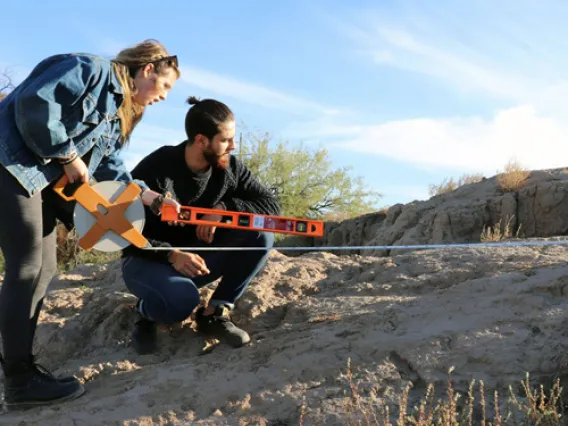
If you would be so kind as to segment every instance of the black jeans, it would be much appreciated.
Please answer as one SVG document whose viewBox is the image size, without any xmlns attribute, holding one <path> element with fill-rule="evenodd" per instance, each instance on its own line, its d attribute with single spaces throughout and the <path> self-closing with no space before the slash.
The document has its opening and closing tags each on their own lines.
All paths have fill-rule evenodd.
<svg viewBox="0 0 568 426">
<path fill-rule="evenodd" d="M 0 288 L 0 333 L 2 337 L 4 359 L 7 363 L 27 361 L 33 353 L 33 342 L 38 319 L 48 285 L 56 271 L 57 265 L 56 228 L 56 215 L 50 200 L 55 198 L 45 191 L 52 191 L 51 187 L 30 198 L 20 184 L 4 167 L 0 165 L 0 197 L 2 201 L 0 209 L 0 247 L 5 259 L 5 273 L 4 280 Z"/>
</svg>

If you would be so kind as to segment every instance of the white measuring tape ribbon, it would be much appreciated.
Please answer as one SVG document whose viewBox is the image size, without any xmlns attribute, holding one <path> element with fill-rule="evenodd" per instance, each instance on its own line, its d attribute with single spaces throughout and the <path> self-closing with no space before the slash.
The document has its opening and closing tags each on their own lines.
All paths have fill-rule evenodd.
<svg viewBox="0 0 568 426">
<path fill-rule="evenodd" d="M 465 248 L 502 247 L 537 246 L 568 245 L 568 240 L 554 240 L 552 241 L 521 241 L 499 242 L 464 243 L 446 244 L 408 245 L 389 246 L 387 245 L 382 246 L 378 245 L 372 246 L 321 246 L 283 247 L 273 246 L 268 248 L 262 247 L 160 247 L 153 247 L 143 248 L 146 250 L 155 250 L 159 251 L 170 250 L 195 251 L 255 251 L 264 250 L 299 251 L 321 251 L 344 250 L 386 250 L 409 249 L 415 250 L 420 249 L 442 249 Z"/>
</svg>

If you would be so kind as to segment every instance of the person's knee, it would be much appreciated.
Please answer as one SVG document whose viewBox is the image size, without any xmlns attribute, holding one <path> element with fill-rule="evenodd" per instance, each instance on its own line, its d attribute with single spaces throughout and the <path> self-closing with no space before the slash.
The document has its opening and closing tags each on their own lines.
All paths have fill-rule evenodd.
<svg viewBox="0 0 568 426">
<path fill-rule="evenodd" d="M 171 324 L 183 321 L 189 317 L 193 311 L 198 305 L 200 300 L 198 290 L 189 286 L 186 291 L 173 293 L 146 292 L 145 297 L 141 298 L 143 301 L 144 314 L 157 323 L 167 324 Z"/>
<path fill-rule="evenodd" d="M 121 259 L 121 267 L 122 277 L 126 287 L 132 294 L 142 299 L 148 291 L 151 291 L 152 283 L 155 278 L 151 267 L 149 263 L 144 261 L 142 258 L 132 257 L 125 257 Z"/>
<path fill-rule="evenodd" d="M 168 307 L 166 317 L 164 320 L 165 323 L 172 323 L 184 321 L 186 319 L 190 316 L 195 308 L 199 305 L 200 297 L 197 288 L 190 286 L 188 286 L 187 290 L 180 294 L 171 295 L 169 300 L 166 301 Z"/>
<path fill-rule="evenodd" d="M 57 272 L 57 258 L 55 253 L 52 255 L 43 256 L 43 259 L 41 267 L 41 277 L 42 285 L 47 285 L 53 277 Z M 55 252 L 55 247 L 53 249 Z"/>
<path fill-rule="evenodd" d="M 136 292 L 132 289 L 132 284 L 136 275 L 137 269 L 132 263 L 133 263 L 134 258 L 130 257 L 125 257 L 120 260 L 121 266 L 122 277 L 124 282 L 126 286 L 132 293 L 136 295 Z"/>
<path fill-rule="evenodd" d="M 50 256 L 44 256 L 36 286 L 35 287 L 32 302 L 31 312 L 31 316 L 34 315 L 38 305 L 45 295 L 48 287 L 52 279 L 55 275 L 57 271 L 57 262 L 54 255 L 52 260 Z"/>
<path fill-rule="evenodd" d="M 42 260 L 41 251 L 36 251 L 32 253 L 28 253 L 24 256 L 11 256 L 6 258 L 5 267 L 6 275 L 10 277 L 14 277 L 19 281 L 36 281 L 41 273 L 42 265 Z"/>
</svg>

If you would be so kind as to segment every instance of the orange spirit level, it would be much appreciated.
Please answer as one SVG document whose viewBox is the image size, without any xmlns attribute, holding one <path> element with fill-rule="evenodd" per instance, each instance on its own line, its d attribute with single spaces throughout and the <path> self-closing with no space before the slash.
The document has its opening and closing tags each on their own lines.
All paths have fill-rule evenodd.
<svg viewBox="0 0 568 426">
<path fill-rule="evenodd" d="M 203 208 L 182 206 L 178 214 L 175 207 L 170 205 L 162 205 L 161 221 L 176 222 L 198 225 L 207 225 L 219 227 L 249 230 L 255 230 L 271 232 L 319 237 L 323 236 L 324 230 L 324 222 L 317 220 L 302 219 L 278 216 L 267 215 Z M 200 219 L 201 216 L 208 215 L 219 215 L 223 217 L 222 222 L 211 221 Z"/>
</svg>

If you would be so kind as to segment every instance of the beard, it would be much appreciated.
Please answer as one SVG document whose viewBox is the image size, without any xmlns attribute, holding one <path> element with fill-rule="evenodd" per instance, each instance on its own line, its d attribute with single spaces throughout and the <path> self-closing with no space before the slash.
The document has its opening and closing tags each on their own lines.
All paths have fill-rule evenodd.
<svg viewBox="0 0 568 426">
<path fill-rule="evenodd" d="M 207 150 L 203 152 L 204 157 L 209 164 L 214 167 L 221 169 L 225 169 L 229 166 L 230 162 L 230 154 L 226 153 L 221 155 L 216 154 L 211 150 Z"/>
</svg>

